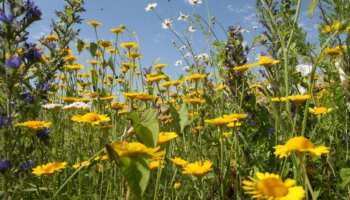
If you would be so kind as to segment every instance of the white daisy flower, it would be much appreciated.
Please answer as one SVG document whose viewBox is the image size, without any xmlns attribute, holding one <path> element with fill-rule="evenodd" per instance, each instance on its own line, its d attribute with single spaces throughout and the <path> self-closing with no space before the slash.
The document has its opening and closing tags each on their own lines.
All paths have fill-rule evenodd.
<svg viewBox="0 0 350 200">
<path fill-rule="evenodd" d="M 202 4 L 202 1 L 200 0 L 188 0 L 188 2 L 192 5 L 197 5 Z"/>
<path fill-rule="evenodd" d="M 157 3 L 151 3 L 146 6 L 148 7 L 145 7 L 146 12 L 150 11 L 151 10 L 152 10 L 157 7 Z"/>
<path fill-rule="evenodd" d="M 73 103 L 65 106 L 61 109 L 74 109 L 72 108 L 81 109 L 90 109 L 91 107 L 91 106 L 83 102 L 75 102 Z"/>
<path fill-rule="evenodd" d="M 255 30 L 259 27 L 257 26 L 256 26 L 251 27 Z"/>
<path fill-rule="evenodd" d="M 307 76 L 311 71 L 312 67 L 311 65 L 301 64 L 300 64 L 296 66 L 296 70 L 299 72 L 300 72 L 303 77 Z"/>
<path fill-rule="evenodd" d="M 184 45 L 180 47 L 179 50 L 183 50 L 186 49 L 186 46 Z"/>
<path fill-rule="evenodd" d="M 189 26 L 188 30 L 190 30 L 188 31 L 192 33 L 195 32 L 195 29 L 191 24 L 191 26 Z"/>
<path fill-rule="evenodd" d="M 50 110 L 53 109 L 59 109 L 63 107 L 63 105 L 62 104 L 58 104 L 48 103 L 50 104 L 46 104 L 42 105 L 42 108 Z"/>
<path fill-rule="evenodd" d="M 171 28 L 173 24 L 171 19 L 165 19 L 162 23 L 162 27 L 163 29 L 167 29 Z"/>
<path fill-rule="evenodd" d="M 181 66 L 182 64 L 182 60 L 179 60 L 175 62 L 175 66 Z"/>
<path fill-rule="evenodd" d="M 190 15 L 186 15 L 181 12 L 180 11 L 180 15 L 177 20 L 182 21 L 187 21 L 187 20 L 189 16 Z"/>
</svg>

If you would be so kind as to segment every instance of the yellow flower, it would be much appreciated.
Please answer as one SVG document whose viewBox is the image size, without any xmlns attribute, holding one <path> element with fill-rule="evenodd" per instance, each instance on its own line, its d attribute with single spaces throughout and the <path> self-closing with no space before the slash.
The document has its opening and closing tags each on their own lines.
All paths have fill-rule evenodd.
<svg viewBox="0 0 350 200">
<path fill-rule="evenodd" d="M 227 86 L 224 84 L 220 84 L 219 86 L 215 88 L 215 91 L 219 91 L 225 89 Z"/>
<path fill-rule="evenodd" d="M 50 34 L 45 37 L 44 38 L 45 41 L 48 42 L 54 42 L 58 40 L 59 39 L 57 35 Z"/>
<path fill-rule="evenodd" d="M 239 127 L 242 125 L 240 122 L 230 122 L 230 123 L 226 125 L 226 126 L 230 128 Z"/>
<path fill-rule="evenodd" d="M 270 99 L 272 100 L 270 101 L 277 102 L 284 102 L 288 100 L 288 98 L 284 97 L 275 97 Z"/>
<path fill-rule="evenodd" d="M 332 111 L 332 108 L 320 107 L 316 107 L 312 108 L 309 108 L 309 112 L 315 115 L 326 114 Z"/>
<path fill-rule="evenodd" d="M 129 142 L 131 143 L 125 142 L 113 142 L 115 143 L 111 143 L 110 145 L 117 154 L 121 157 L 132 157 L 140 155 L 145 155 L 149 156 L 153 158 L 161 158 L 164 154 L 166 152 L 162 151 L 159 151 L 160 147 L 150 148 L 141 143 L 137 142 Z"/>
<path fill-rule="evenodd" d="M 134 42 L 124 42 L 119 45 L 123 48 L 131 49 L 132 48 L 137 48 L 138 46 L 138 44 Z"/>
<path fill-rule="evenodd" d="M 284 182 L 279 175 L 271 173 L 265 173 L 256 172 L 257 179 L 249 177 L 250 180 L 242 180 L 243 188 L 246 191 L 243 193 L 251 195 L 253 199 L 257 199 L 280 200 L 301 200 L 304 198 L 305 194 L 303 187 L 299 186 L 294 186 L 296 183 L 296 181 L 292 179 L 286 179 Z"/>
<path fill-rule="evenodd" d="M 98 156 L 95 158 L 93 159 L 96 161 L 101 161 L 109 159 L 108 158 L 108 156 L 106 155 L 102 156 Z"/>
<path fill-rule="evenodd" d="M 259 58 L 258 56 L 259 60 L 257 64 L 260 65 L 269 65 L 273 64 L 272 65 L 276 64 L 280 62 L 279 60 L 275 60 L 271 58 L 263 56 L 259 56 Z"/>
<path fill-rule="evenodd" d="M 63 169 L 66 168 L 67 164 L 67 162 L 54 162 L 52 163 L 48 163 L 44 165 L 38 166 L 32 169 L 32 173 L 38 176 L 51 174 L 55 172 L 60 172 L 62 168 Z"/>
<path fill-rule="evenodd" d="M 119 27 L 118 28 L 114 28 L 110 29 L 110 32 L 117 34 L 123 33 L 124 31 L 125 30 Z"/>
<path fill-rule="evenodd" d="M 141 54 L 137 52 L 127 52 L 127 57 L 130 59 L 138 59 L 142 58 L 142 54 Z"/>
<path fill-rule="evenodd" d="M 150 163 L 150 170 L 153 170 L 157 168 L 163 168 L 165 167 L 164 164 L 165 163 L 164 160 L 160 159 L 162 160 L 156 159 L 152 159 Z"/>
<path fill-rule="evenodd" d="M 146 80 L 146 81 L 151 82 L 158 82 L 163 79 L 165 79 L 168 77 L 166 75 L 160 74 L 162 75 L 152 76 L 147 75 Z"/>
<path fill-rule="evenodd" d="M 198 81 L 202 79 L 206 78 L 207 75 L 203 74 L 191 74 L 191 75 L 185 78 L 185 80 L 189 80 Z"/>
<path fill-rule="evenodd" d="M 105 48 L 113 47 L 112 46 L 112 42 L 107 40 L 100 40 L 98 43 L 99 46 Z"/>
<path fill-rule="evenodd" d="M 179 182 L 175 182 L 173 187 L 175 187 L 173 188 L 177 190 L 181 188 L 181 183 Z"/>
<path fill-rule="evenodd" d="M 164 144 L 165 143 L 173 139 L 178 137 L 178 135 L 174 132 L 160 132 L 158 138 L 158 145 Z"/>
<path fill-rule="evenodd" d="M 111 102 L 115 97 L 116 99 L 116 96 L 106 96 L 104 97 L 100 97 L 99 99 L 103 101 L 107 101 Z"/>
<path fill-rule="evenodd" d="M 303 153 L 308 152 L 312 155 L 320 156 L 322 154 L 326 154 L 329 152 L 329 148 L 325 146 L 319 146 L 315 147 L 313 143 L 308 139 L 304 137 L 300 136 L 299 137 L 295 137 L 288 140 L 285 145 L 278 145 L 272 148 L 276 149 L 275 150 L 274 154 L 280 158 L 286 157 L 290 155 L 293 151 L 297 152 L 299 154 Z"/>
<path fill-rule="evenodd" d="M 343 48 L 345 48 L 341 46 L 337 46 L 333 48 L 328 47 L 324 49 L 323 54 L 331 56 L 343 55 L 342 47 Z"/>
<path fill-rule="evenodd" d="M 185 98 L 184 97 L 183 102 L 193 104 L 202 104 L 206 103 L 206 100 L 201 98 Z"/>
<path fill-rule="evenodd" d="M 117 54 L 118 52 L 119 51 L 113 48 L 109 48 L 108 50 L 107 48 L 107 52 L 111 54 Z"/>
<path fill-rule="evenodd" d="M 60 97 L 60 99 L 61 99 L 65 102 L 74 102 L 79 101 L 79 98 L 75 97 Z"/>
<path fill-rule="evenodd" d="M 163 69 L 163 68 L 168 66 L 168 64 L 157 64 L 152 67 L 155 69 Z"/>
<path fill-rule="evenodd" d="M 92 20 L 90 20 L 86 23 L 93 26 L 95 27 L 104 25 L 102 23 Z"/>
<path fill-rule="evenodd" d="M 26 127 L 34 130 L 46 128 L 50 127 L 51 123 L 50 122 L 42 121 L 27 121 L 22 123 L 18 123 L 14 126 L 17 126 Z"/>
<path fill-rule="evenodd" d="M 326 27 L 322 30 L 321 31 L 322 34 L 327 34 L 331 32 L 335 32 L 335 31 L 339 30 L 341 24 L 338 22 L 333 25 L 329 25 L 325 26 Z"/>
<path fill-rule="evenodd" d="M 109 108 L 115 110 L 119 110 L 125 108 L 126 105 L 124 104 L 122 104 L 118 102 L 114 102 L 111 106 L 106 106 L 106 108 Z"/>
<path fill-rule="evenodd" d="M 90 123 L 92 125 L 96 125 L 103 122 L 107 122 L 111 120 L 110 119 L 107 115 L 100 115 L 95 112 L 91 112 L 84 115 L 75 115 L 70 119 L 76 122 L 83 123 L 81 122 Z"/>
<path fill-rule="evenodd" d="M 309 95 L 296 95 L 294 96 L 289 96 L 288 97 L 287 96 L 288 100 L 295 102 L 301 102 L 306 100 L 312 97 Z"/>
<path fill-rule="evenodd" d="M 78 169 L 76 168 L 88 166 L 92 163 L 88 161 L 85 161 L 77 163 L 72 166 L 73 169 Z"/>
<path fill-rule="evenodd" d="M 183 168 L 183 174 L 191 174 L 199 178 L 203 176 L 210 171 L 214 170 L 211 168 L 213 163 L 210 161 L 207 160 L 203 162 L 201 161 L 197 161 L 193 163 L 189 163 L 184 167 Z"/>
<path fill-rule="evenodd" d="M 182 84 L 183 82 L 180 80 L 175 80 L 173 81 L 168 81 L 161 84 L 160 85 L 160 86 L 168 88 L 169 87 L 173 85 L 173 86 L 177 86 Z"/>
<path fill-rule="evenodd" d="M 70 71 L 78 71 L 76 70 L 84 69 L 84 66 L 80 64 L 69 64 L 65 66 L 65 70 L 66 69 Z"/>
<path fill-rule="evenodd" d="M 181 158 L 177 157 L 169 159 L 173 162 L 172 163 L 176 165 L 177 166 L 184 167 L 189 163 L 187 161 Z"/>
<path fill-rule="evenodd" d="M 146 93 L 137 93 L 137 96 L 136 94 L 135 99 L 142 101 L 148 101 L 153 100 L 158 98 L 158 96 L 153 96 Z"/>
<path fill-rule="evenodd" d="M 79 58 L 77 56 L 69 55 L 62 58 L 64 59 L 64 60 L 70 63 L 75 61 Z"/>
<path fill-rule="evenodd" d="M 260 65 L 257 63 L 252 63 L 250 64 L 239 66 L 234 67 L 233 69 L 239 71 L 245 71 L 255 66 Z"/>
<path fill-rule="evenodd" d="M 100 64 L 101 64 L 101 62 L 96 60 L 87 60 L 87 62 L 94 66 Z"/>
</svg>

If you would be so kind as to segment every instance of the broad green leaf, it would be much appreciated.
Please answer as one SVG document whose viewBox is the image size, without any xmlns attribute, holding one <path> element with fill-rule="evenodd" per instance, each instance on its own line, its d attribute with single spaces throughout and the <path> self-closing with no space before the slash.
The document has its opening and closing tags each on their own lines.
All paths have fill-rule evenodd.
<svg viewBox="0 0 350 200">
<path fill-rule="evenodd" d="M 350 168 L 342 168 L 340 171 L 340 176 L 342 180 L 341 187 L 342 188 L 343 188 L 349 184 L 350 182 Z"/>
<path fill-rule="evenodd" d="M 113 73 L 113 75 L 116 75 L 115 71 L 115 67 L 113 61 L 113 59 L 111 58 L 109 58 L 107 65 L 110 67 Z"/>
<path fill-rule="evenodd" d="M 140 120 L 135 111 L 133 111 L 129 113 L 128 118 L 132 120 L 132 123 L 136 134 L 139 140 L 144 144 L 149 147 L 154 147 L 157 145 L 159 132 L 159 124 L 157 118 L 157 109 L 153 109 L 149 108 L 151 109 L 146 110 L 143 116 L 142 116 Z"/>
<path fill-rule="evenodd" d="M 185 126 L 189 123 L 188 116 L 188 110 L 185 103 L 184 105 L 184 103 L 180 105 L 180 108 L 178 112 L 173 106 L 170 106 L 170 113 L 173 119 L 172 124 L 174 126 L 175 130 L 178 134 L 181 134 L 184 129 Z"/>
<path fill-rule="evenodd" d="M 91 42 L 90 45 L 90 52 L 93 58 L 94 56 L 95 58 L 97 48 L 98 48 L 97 44 L 93 42 Z"/>
<path fill-rule="evenodd" d="M 84 47 L 85 43 L 80 39 L 78 39 L 77 44 L 77 49 L 79 54 L 81 54 L 82 51 Z"/>
<path fill-rule="evenodd" d="M 137 157 L 133 157 L 129 167 L 122 169 L 122 172 L 128 184 L 136 196 L 140 199 L 145 191 L 147 187 L 149 181 L 150 175 L 150 170 L 149 168 L 150 164 L 150 160 L 146 158 L 143 156 L 139 156 Z"/>
<path fill-rule="evenodd" d="M 310 0 L 308 7 L 308 13 L 309 17 L 313 17 L 315 9 L 317 6 L 317 0 Z"/>
</svg>

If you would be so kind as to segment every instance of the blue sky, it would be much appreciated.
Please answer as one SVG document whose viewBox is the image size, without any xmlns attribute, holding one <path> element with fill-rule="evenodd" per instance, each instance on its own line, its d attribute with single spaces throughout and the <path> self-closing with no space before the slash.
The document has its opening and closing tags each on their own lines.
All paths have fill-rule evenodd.
<svg viewBox="0 0 350 200">
<path fill-rule="evenodd" d="M 173 66 L 176 61 L 181 59 L 180 53 L 173 46 L 172 42 L 177 40 L 169 30 L 162 29 L 160 20 L 153 12 L 145 12 L 145 8 L 148 3 L 157 2 L 156 12 L 163 18 L 172 18 L 176 30 L 181 33 L 188 28 L 189 24 L 177 20 L 180 11 L 189 15 L 198 14 L 207 20 L 207 11 L 205 3 L 197 6 L 192 6 L 185 0 L 172 0 L 170 4 L 165 0 L 146 1 L 134 0 L 85 0 L 85 7 L 87 11 L 81 17 L 85 20 L 79 27 L 81 31 L 80 37 L 84 40 L 90 42 L 95 41 L 93 28 L 85 23 L 89 20 L 94 20 L 103 23 L 103 27 L 98 27 L 99 39 L 113 39 L 114 35 L 108 31 L 112 28 L 124 23 L 128 29 L 135 32 L 140 42 L 140 51 L 143 55 L 142 62 L 144 67 L 151 65 L 154 60 L 160 58 L 160 63 L 166 63 L 170 66 L 164 71 L 167 73 L 178 73 L 185 66 L 177 67 Z M 248 30 L 244 35 L 249 45 L 254 38 L 263 31 L 256 17 L 255 6 L 256 0 L 208 0 L 210 14 L 216 17 L 216 19 L 226 30 L 228 26 L 240 26 Z M 64 4 L 63 0 L 33 0 L 43 11 L 43 19 L 30 28 L 31 39 L 35 40 L 50 33 L 50 27 L 51 19 L 55 17 L 54 10 L 62 10 Z M 308 33 L 308 38 L 311 42 L 317 38 L 317 17 L 310 19 L 307 15 L 307 1 L 303 1 L 299 25 L 303 27 Z M 207 53 L 208 48 L 205 39 L 198 29 L 196 32 L 189 34 L 196 53 Z M 220 41 L 224 41 L 226 38 L 225 34 L 219 26 L 216 26 L 215 31 Z M 129 41 L 129 35 L 125 34 L 122 38 L 125 41 Z M 256 30 L 251 27 L 258 26 Z"/>
</svg>

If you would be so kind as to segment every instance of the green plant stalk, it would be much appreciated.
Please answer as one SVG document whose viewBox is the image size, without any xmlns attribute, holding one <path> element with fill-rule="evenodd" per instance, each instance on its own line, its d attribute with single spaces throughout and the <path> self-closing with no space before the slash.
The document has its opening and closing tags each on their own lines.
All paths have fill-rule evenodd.
<svg viewBox="0 0 350 200">
<path fill-rule="evenodd" d="M 222 134 L 222 129 L 219 125 L 218 132 L 218 137 L 220 145 L 220 171 L 221 175 L 220 180 L 220 190 L 221 198 L 223 199 L 225 198 L 224 191 L 225 191 L 224 188 L 224 173 L 225 175 L 224 170 L 224 160 L 223 162 L 224 154 L 223 156 L 224 152 L 223 152 L 224 150 Z"/>
<path fill-rule="evenodd" d="M 323 45 L 317 58 L 315 63 L 313 64 L 312 69 L 310 75 L 309 86 L 308 90 L 308 94 L 311 94 L 313 87 L 314 78 L 317 67 L 318 64 L 322 56 L 322 54 L 324 50 L 329 43 L 338 33 L 338 31 L 337 31 L 331 35 L 326 41 Z M 305 135 L 306 125 L 308 114 L 308 110 L 310 102 L 311 97 L 310 99 L 307 99 L 304 112 L 302 124 L 302 129 L 301 136 L 303 136 Z"/>
</svg>

